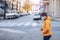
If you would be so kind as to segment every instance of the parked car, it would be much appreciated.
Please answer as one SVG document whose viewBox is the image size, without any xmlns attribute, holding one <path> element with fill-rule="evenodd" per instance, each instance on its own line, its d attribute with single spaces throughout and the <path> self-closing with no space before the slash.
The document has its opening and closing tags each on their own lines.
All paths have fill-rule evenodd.
<svg viewBox="0 0 60 40">
<path fill-rule="evenodd" d="M 14 10 L 12 10 L 6 13 L 6 19 L 11 18 L 18 18 L 20 15 Z"/>
<path fill-rule="evenodd" d="M 36 11 L 33 15 L 33 20 L 41 20 L 41 14 L 37 12 Z"/>
<path fill-rule="evenodd" d="M 20 17 L 21 16 L 29 15 L 29 13 L 20 13 Z"/>
</svg>

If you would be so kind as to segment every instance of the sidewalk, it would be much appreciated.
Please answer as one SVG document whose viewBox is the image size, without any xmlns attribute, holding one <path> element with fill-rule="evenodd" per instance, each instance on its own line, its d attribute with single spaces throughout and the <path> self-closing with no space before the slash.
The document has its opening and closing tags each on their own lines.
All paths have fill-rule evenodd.
<svg viewBox="0 0 60 40">
<path fill-rule="evenodd" d="M 52 19 L 55 21 L 60 21 L 60 17 L 56 17 Z"/>
</svg>

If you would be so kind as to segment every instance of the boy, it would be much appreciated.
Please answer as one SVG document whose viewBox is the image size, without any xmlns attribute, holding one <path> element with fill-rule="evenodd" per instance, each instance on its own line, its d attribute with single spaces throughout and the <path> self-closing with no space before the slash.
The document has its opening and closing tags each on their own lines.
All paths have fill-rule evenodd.
<svg viewBox="0 0 60 40">
<path fill-rule="evenodd" d="M 51 25 L 51 18 L 49 16 L 48 17 L 46 13 L 42 13 L 42 16 L 41 14 L 43 21 L 44 19 L 44 24 L 42 29 L 41 30 L 43 33 L 43 40 L 50 40 L 51 34 L 52 36 Z"/>
</svg>

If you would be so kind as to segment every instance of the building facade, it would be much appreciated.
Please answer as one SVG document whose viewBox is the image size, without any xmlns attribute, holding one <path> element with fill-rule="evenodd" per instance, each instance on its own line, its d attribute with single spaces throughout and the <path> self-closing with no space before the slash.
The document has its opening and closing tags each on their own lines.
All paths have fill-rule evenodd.
<svg viewBox="0 0 60 40">
<path fill-rule="evenodd" d="M 49 13 L 49 0 L 40 0 L 40 11 Z"/>
<path fill-rule="evenodd" d="M 50 0 L 49 9 L 49 14 L 53 17 L 60 17 L 60 0 Z"/>
<path fill-rule="evenodd" d="M 60 17 L 60 0 L 45 0 L 42 2 L 44 3 L 42 4 L 46 6 L 45 11 L 46 13 L 47 11 L 47 14 L 55 18 L 58 17 Z"/>
</svg>

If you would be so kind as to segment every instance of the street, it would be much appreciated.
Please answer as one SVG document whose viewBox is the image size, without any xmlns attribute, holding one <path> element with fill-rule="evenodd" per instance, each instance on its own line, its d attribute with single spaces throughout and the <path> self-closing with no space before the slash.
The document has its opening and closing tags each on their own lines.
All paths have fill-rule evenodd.
<svg viewBox="0 0 60 40">
<path fill-rule="evenodd" d="M 42 28 L 43 22 L 38 23 L 37 21 L 33 21 L 32 15 L 26 15 L 28 16 L 24 16 L 16 19 L 5 20 L 1 20 L 0 23 L 0 40 L 43 40 L 43 38 L 42 33 L 40 29 Z M 52 30 L 53 34 L 52 35 L 51 40 L 59 40 L 60 38 L 60 22 L 54 21 L 52 21 Z"/>
</svg>

